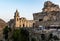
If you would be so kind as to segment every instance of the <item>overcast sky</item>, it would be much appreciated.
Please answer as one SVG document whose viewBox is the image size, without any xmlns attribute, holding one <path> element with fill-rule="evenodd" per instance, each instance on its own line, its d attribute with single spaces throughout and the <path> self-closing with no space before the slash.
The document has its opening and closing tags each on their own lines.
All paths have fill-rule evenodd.
<svg viewBox="0 0 60 41">
<path fill-rule="evenodd" d="M 33 13 L 40 12 L 41 12 L 44 5 L 43 5 L 45 1 L 48 1 L 46 0 L 0 0 L 0 18 L 6 21 L 6 22 L 13 18 L 14 18 L 14 13 L 16 10 L 17 9 L 18 9 L 20 17 L 24 17 L 28 19 L 33 19 Z M 60 5 L 60 0 L 49 0 L 52 2 L 56 4 Z"/>
</svg>

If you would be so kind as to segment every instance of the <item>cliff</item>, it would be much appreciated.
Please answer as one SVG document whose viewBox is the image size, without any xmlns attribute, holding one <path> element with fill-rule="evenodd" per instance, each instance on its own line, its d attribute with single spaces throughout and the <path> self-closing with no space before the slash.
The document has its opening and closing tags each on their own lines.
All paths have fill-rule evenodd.
<svg viewBox="0 0 60 41">
<path fill-rule="evenodd" d="M 44 7 L 43 10 L 42 8 L 43 12 L 47 12 L 56 11 L 60 11 L 60 10 L 59 6 L 49 1 L 47 1 L 44 3 Z"/>
</svg>

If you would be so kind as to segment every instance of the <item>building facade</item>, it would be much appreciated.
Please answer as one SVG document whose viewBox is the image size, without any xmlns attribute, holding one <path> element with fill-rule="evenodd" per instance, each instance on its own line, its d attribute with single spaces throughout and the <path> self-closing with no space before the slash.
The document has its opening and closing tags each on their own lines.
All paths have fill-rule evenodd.
<svg viewBox="0 0 60 41">
<path fill-rule="evenodd" d="M 17 9 L 16 12 L 14 14 L 14 19 L 11 19 L 8 23 L 9 27 L 13 27 L 17 28 L 22 27 L 33 27 L 34 21 L 35 20 L 28 20 L 24 17 L 20 17 L 19 14 L 18 10 Z"/>
</svg>

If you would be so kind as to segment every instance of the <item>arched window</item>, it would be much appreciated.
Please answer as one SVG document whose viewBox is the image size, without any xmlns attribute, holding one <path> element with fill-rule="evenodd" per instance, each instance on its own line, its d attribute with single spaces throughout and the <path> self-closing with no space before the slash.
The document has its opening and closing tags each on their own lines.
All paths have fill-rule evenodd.
<svg viewBox="0 0 60 41">
<path fill-rule="evenodd" d="M 17 20 L 18 22 L 18 17 Z"/>
<path fill-rule="evenodd" d="M 23 23 L 23 28 L 25 26 Z"/>
</svg>

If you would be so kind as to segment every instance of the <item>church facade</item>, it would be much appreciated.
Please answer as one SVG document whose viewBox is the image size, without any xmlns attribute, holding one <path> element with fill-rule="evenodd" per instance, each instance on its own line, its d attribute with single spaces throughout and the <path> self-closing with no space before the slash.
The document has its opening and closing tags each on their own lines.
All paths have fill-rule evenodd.
<svg viewBox="0 0 60 41">
<path fill-rule="evenodd" d="M 8 23 L 9 27 L 13 28 L 12 27 L 18 28 L 21 27 L 33 27 L 34 21 L 35 20 L 28 20 L 24 17 L 20 17 L 19 14 L 18 10 L 16 10 L 16 12 L 14 14 L 14 19 L 11 19 Z"/>
</svg>

